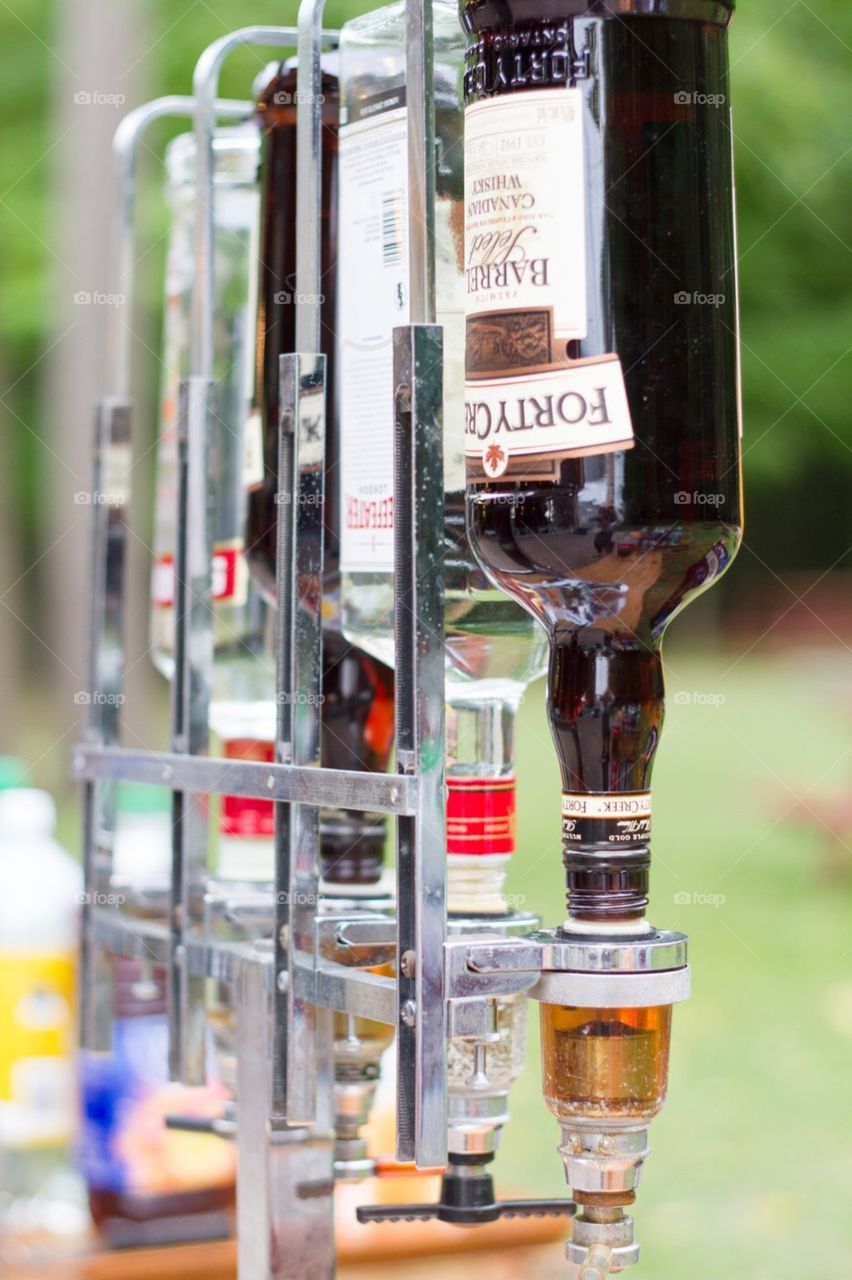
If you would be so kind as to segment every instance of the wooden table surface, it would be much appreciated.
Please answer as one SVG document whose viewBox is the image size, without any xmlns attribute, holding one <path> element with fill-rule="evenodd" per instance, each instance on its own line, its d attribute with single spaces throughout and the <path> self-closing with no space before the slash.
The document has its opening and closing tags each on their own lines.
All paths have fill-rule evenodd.
<svg viewBox="0 0 852 1280">
<path fill-rule="evenodd" d="M 490 1280 L 567 1280 L 567 1270 L 562 1246 L 558 1244 L 513 1245 L 485 1250 L 476 1248 L 473 1239 L 474 1233 L 458 1229 L 456 1233 L 460 1247 L 455 1252 L 405 1257 L 377 1257 L 341 1264 L 337 1274 L 338 1280 L 435 1280 L 436 1269 L 440 1269 L 440 1280 L 468 1280 L 479 1275 Z M 11 1270 L 5 1273 L 4 1280 L 236 1280 L 236 1247 L 233 1241 L 224 1242 L 172 1247 L 153 1250 L 106 1253 L 60 1263 L 48 1268 Z"/>
</svg>

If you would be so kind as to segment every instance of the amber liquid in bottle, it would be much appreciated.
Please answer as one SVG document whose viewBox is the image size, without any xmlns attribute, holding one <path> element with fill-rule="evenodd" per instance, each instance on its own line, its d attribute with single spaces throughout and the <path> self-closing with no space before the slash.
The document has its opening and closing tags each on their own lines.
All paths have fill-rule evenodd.
<svg viewBox="0 0 852 1280">
<path fill-rule="evenodd" d="M 258 585 L 269 600 L 275 600 L 279 419 L 279 356 L 295 350 L 296 262 L 296 129 L 298 102 L 296 67 L 284 64 L 264 90 L 256 107 L 261 124 L 261 224 L 255 386 L 263 433 L 263 481 L 248 494 L 247 558 Z M 352 770 L 385 771 L 393 744 L 393 671 L 345 641 L 333 617 L 323 627 L 323 662 L 321 724 L 321 762 L 324 767 Z M 322 348 L 326 355 L 326 466 L 324 512 L 324 557 L 326 600 L 333 603 L 339 578 L 338 427 L 334 394 L 335 255 L 336 251 L 338 84 L 335 76 L 322 71 L 322 296 L 321 309 Z M 354 885 L 375 883 L 381 875 L 385 836 L 385 820 L 349 810 L 322 810 L 320 816 L 321 873 L 328 882 Z"/>
<path fill-rule="evenodd" d="M 466 65 L 466 102 L 560 85 L 582 92 L 585 236 L 575 252 L 585 257 L 587 335 L 550 352 L 552 365 L 615 353 L 621 362 L 634 434 L 633 447 L 553 460 L 549 475 L 508 473 L 493 481 L 469 470 L 468 523 L 471 544 L 490 577 L 546 624 L 550 637 L 549 710 L 565 793 L 647 793 L 664 714 L 661 638 L 670 619 L 726 569 L 741 538 L 736 290 L 730 127 L 727 105 L 726 5 L 694 0 L 677 19 L 641 12 L 652 4 L 612 5 L 607 16 L 586 16 L 587 5 L 558 0 L 539 8 L 535 21 L 520 3 L 476 0 L 462 11 L 471 42 Z M 641 918 L 647 897 L 647 824 L 626 832 L 615 848 L 604 830 L 587 823 L 578 838 L 566 829 L 565 855 L 571 914 L 597 920 Z"/>
<path fill-rule="evenodd" d="M 622 1009 L 587 1009 L 541 1004 L 543 1091 L 547 1107 L 560 1119 L 604 1117 L 608 1120 L 649 1120 L 661 1109 L 666 1093 L 672 1006 Z"/>
</svg>

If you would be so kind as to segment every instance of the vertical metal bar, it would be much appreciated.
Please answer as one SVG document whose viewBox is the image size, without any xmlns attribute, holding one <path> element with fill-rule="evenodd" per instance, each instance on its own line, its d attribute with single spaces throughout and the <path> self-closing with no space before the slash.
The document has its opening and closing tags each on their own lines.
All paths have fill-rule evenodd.
<svg viewBox="0 0 852 1280">
<path fill-rule="evenodd" d="M 412 323 L 433 323 L 435 318 L 434 209 L 436 151 L 435 146 L 433 26 L 432 0 L 406 0 L 406 62 L 408 149 L 409 265 L 410 318 Z"/>
<path fill-rule="evenodd" d="M 118 744 L 124 668 L 123 618 L 126 568 L 127 522 L 131 462 L 131 403 L 123 397 L 103 397 L 96 406 L 92 502 L 92 585 L 87 691 L 86 741 L 100 745 Z M 96 938 L 94 904 L 97 893 L 108 893 L 111 874 L 115 802 L 113 782 L 88 782 L 84 789 L 84 865 L 85 887 L 81 942 L 81 1042 L 84 1048 L 103 1051 L 110 1047 L 111 996 L 109 970 Z"/>
<path fill-rule="evenodd" d="M 263 965 L 247 961 L 241 974 L 238 992 L 238 1119 L 237 1138 L 239 1175 L 237 1197 L 238 1280 L 331 1280 L 334 1270 L 332 1144 L 328 1132 L 284 1129 L 270 1121 L 270 1081 L 273 1069 L 272 1004 Z M 328 1043 L 319 1070 L 329 1071 L 332 1050 Z"/>
<path fill-rule="evenodd" d="M 320 719 L 322 664 L 321 604 L 322 598 L 326 377 L 325 355 L 283 354 L 280 363 L 280 429 L 277 566 L 278 582 L 278 659 L 277 758 L 282 762 L 311 767 L 320 765 Z M 316 1010 L 314 1004 L 314 921 L 318 892 L 318 811 L 315 806 L 280 803 L 276 806 L 276 974 L 273 1109 L 291 1125 L 312 1123 L 316 1113 Z"/>
<path fill-rule="evenodd" d="M 172 690 L 172 747 L 177 753 L 207 754 L 209 705 L 213 654 L 211 606 L 211 542 L 207 503 L 207 473 L 210 382 L 204 378 L 190 377 L 183 390 L 178 433 L 178 502 L 175 570 L 175 669 Z M 189 972 L 186 947 L 194 934 L 203 932 L 208 833 L 206 796 L 176 790 L 173 795 L 173 830 L 170 917 L 172 946 L 169 991 L 170 1042 L 169 1061 L 171 1075 L 189 1085 L 205 1082 L 205 986 L 203 978 Z"/>
<path fill-rule="evenodd" d="M 398 966 L 399 1021 L 397 1039 L 398 1071 L 397 1156 L 425 1168 L 446 1163 L 446 1013 L 444 991 L 443 951 L 446 928 L 445 897 L 446 859 L 444 773 L 444 618 L 442 565 L 443 525 L 442 330 L 437 326 L 411 325 L 394 330 L 395 439 L 396 729 L 399 768 L 417 776 L 417 814 L 397 819 L 397 895 L 399 956 L 412 950 L 417 958 L 413 977 L 406 977 Z"/>
<path fill-rule="evenodd" d="M 322 275 L 321 248 L 322 226 L 322 173 L 321 26 L 325 0 L 302 0 L 298 14 L 298 54 L 297 87 L 301 108 L 297 120 L 297 183 L 296 204 L 297 216 L 296 279 L 297 297 L 295 335 L 296 351 L 309 353 L 321 351 L 321 313 Z"/>
<path fill-rule="evenodd" d="M 173 749 L 206 755 L 208 744 L 208 718 L 213 652 L 211 623 L 210 562 L 212 543 L 207 515 L 206 471 L 210 432 L 209 404 L 214 384 L 214 169 L 213 138 L 219 77 L 223 63 L 235 48 L 247 45 L 286 47 L 296 34 L 289 28 L 248 27 L 229 34 L 207 47 L 199 59 L 193 75 L 196 147 L 195 233 L 190 366 L 186 431 L 180 468 L 175 616 L 176 660 L 173 693 Z M 186 970 L 186 943 L 194 929 L 203 929 L 203 900 L 207 845 L 206 805 L 203 796 L 174 792 L 173 805 L 172 896 L 171 909 L 172 957 L 169 1006 L 170 1072 L 190 1084 L 204 1079 L 204 983 Z"/>
</svg>

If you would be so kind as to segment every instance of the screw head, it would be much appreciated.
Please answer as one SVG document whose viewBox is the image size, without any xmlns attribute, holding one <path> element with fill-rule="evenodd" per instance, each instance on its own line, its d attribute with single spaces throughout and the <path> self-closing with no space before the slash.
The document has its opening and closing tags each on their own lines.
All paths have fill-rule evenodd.
<svg viewBox="0 0 852 1280">
<path fill-rule="evenodd" d="M 402 1005 L 400 1009 L 400 1018 L 403 1024 L 409 1028 L 413 1028 L 416 1024 L 416 1003 L 412 1000 L 406 1000 Z"/>
<path fill-rule="evenodd" d="M 409 979 L 414 979 L 416 972 L 416 953 L 412 950 L 407 950 L 401 955 L 400 966 L 402 975 Z"/>
</svg>

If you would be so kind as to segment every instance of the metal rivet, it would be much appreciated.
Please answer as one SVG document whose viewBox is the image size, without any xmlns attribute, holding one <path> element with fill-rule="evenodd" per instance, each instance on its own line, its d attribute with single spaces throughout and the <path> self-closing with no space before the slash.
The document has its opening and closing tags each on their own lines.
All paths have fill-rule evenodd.
<svg viewBox="0 0 852 1280">
<path fill-rule="evenodd" d="M 276 984 L 278 991 L 282 993 L 287 990 L 288 982 L 288 975 L 286 970 L 282 970 L 278 972 Z"/>
<path fill-rule="evenodd" d="M 400 1018 L 402 1023 L 409 1028 L 413 1028 L 416 1024 L 416 1003 L 412 1000 L 406 1000 L 402 1005 L 400 1009 Z"/>
<path fill-rule="evenodd" d="M 408 950 L 401 956 L 400 966 L 402 974 L 409 979 L 413 979 L 416 974 L 416 953 L 412 950 Z"/>
</svg>

